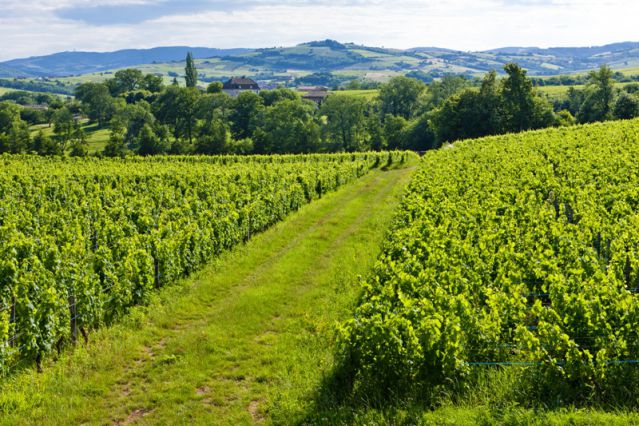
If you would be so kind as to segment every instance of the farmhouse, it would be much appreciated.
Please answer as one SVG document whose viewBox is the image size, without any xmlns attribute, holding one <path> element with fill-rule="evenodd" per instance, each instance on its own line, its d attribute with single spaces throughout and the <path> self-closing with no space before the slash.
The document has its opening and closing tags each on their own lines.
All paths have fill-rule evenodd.
<svg viewBox="0 0 639 426">
<path fill-rule="evenodd" d="M 328 88 L 323 86 L 301 86 L 297 88 L 302 94 L 302 98 L 308 100 L 315 102 L 319 106 L 323 105 L 322 104 L 329 95 Z"/>
<path fill-rule="evenodd" d="M 243 77 L 234 77 L 229 80 L 223 84 L 223 91 L 231 96 L 236 97 L 242 92 L 246 91 L 250 91 L 256 93 L 260 91 L 259 85 L 253 80 L 249 78 Z"/>
</svg>

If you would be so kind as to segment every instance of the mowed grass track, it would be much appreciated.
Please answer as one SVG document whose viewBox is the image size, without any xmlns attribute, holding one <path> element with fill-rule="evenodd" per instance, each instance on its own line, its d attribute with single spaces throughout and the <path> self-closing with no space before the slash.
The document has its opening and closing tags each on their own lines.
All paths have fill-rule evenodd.
<svg viewBox="0 0 639 426">
<path fill-rule="evenodd" d="M 367 274 L 379 253 L 379 247 L 414 168 L 374 171 L 347 187 L 303 208 L 286 221 L 255 237 L 247 244 L 223 255 L 198 274 L 158 294 L 148 307 L 134 309 L 120 325 L 97 332 L 87 348 L 79 348 L 44 368 L 41 374 L 30 371 L 19 373 L 0 389 L 0 424 L 245 424 L 269 422 L 292 424 L 309 417 L 316 393 L 334 365 L 334 324 L 350 316 L 359 291 L 358 276 Z"/>
</svg>

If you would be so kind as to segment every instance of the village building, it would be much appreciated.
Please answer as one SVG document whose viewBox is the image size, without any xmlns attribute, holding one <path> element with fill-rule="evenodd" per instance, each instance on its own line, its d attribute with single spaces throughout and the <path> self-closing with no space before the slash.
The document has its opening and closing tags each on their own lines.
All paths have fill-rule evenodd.
<svg viewBox="0 0 639 426">
<path fill-rule="evenodd" d="M 234 98 L 243 92 L 248 91 L 255 93 L 259 93 L 260 89 L 259 85 L 253 80 L 249 78 L 245 77 L 234 77 L 229 80 L 223 84 L 223 91 Z"/>
<path fill-rule="evenodd" d="M 296 89 L 302 94 L 302 98 L 308 100 L 315 102 L 320 107 L 329 95 L 329 91 L 328 87 L 320 86 L 301 86 Z"/>
</svg>

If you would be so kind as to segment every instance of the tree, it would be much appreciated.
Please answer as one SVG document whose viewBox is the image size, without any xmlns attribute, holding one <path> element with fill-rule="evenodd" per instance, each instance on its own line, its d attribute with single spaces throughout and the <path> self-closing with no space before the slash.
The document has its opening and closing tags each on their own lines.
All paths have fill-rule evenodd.
<svg viewBox="0 0 639 426">
<path fill-rule="evenodd" d="M 576 124 L 576 120 L 570 111 L 563 109 L 565 110 L 558 111 L 557 114 L 557 125 L 561 127 L 565 127 L 572 126 Z"/>
<path fill-rule="evenodd" d="M 77 87 L 75 94 L 76 98 L 82 103 L 82 111 L 92 120 L 97 121 L 100 128 L 110 121 L 116 110 L 116 106 L 107 86 L 101 83 L 85 83 Z"/>
<path fill-rule="evenodd" d="M 384 131 L 382 120 L 380 120 L 379 108 L 379 102 L 373 102 L 368 107 L 366 122 L 367 132 L 369 140 L 370 149 L 376 151 L 381 151 L 387 149 L 387 142 Z"/>
<path fill-rule="evenodd" d="M 145 78 L 142 72 L 137 69 L 125 69 L 117 71 L 114 75 L 114 78 L 107 82 L 112 95 L 117 96 L 124 93 L 145 88 Z"/>
<path fill-rule="evenodd" d="M 514 132 L 528 130 L 533 128 L 533 122 L 534 97 L 532 81 L 526 77 L 527 72 L 518 65 L 514 63 L 509 63 L 504 68 L 508 77 L 504 79 L 502 85 L 502 93 L 504 109 L 504 119 L 506 130 Z"/>
<path fill-rule="evenodd" d="M 255 130 L 253 139 L 255 151 L 260 154 L 285 153 L 299 153 L 318 152 L 320 140 L 320 128 L 315 117 L 315 106 L 300 101 L 284 100 L 267 108 L 260 114 L 259 127 Z"/>
<path fill-rule="evenodd" d="M 28 149 L 30 145 L 30 134 L 27 123 L 22 120 L 20 113 L 21 107 L 11 102 L 0 102 L 0 152 L 21 153 Z"/>
<path fill-rule="evenodd" d="M 259 95 L 263 100 L 263 104 L 268 107 L 278 102 L 285 100 L 296 100 L 300 99 L 300 95 L 296 92 L 287 88 L 279 87 L 272 90 L 264 90 L 259 93 Z"/>
<path fill-rule="evenodd" d="M 141 129 L 146 125 L 153 126 L 157 120 L 151 111 L 151 106 L 145 101 L 137 102 L 139 103 L 127 105 L 120 110 L 117 115 L 117 119 L 125 129 L 125 142 L 131 149 L 135 149 L 136 146 L 139 139 Z"/>
<path fill-rule="evenodd" d="M 196 67 L 194 62 L 192 52 L 188 52 L 186 59 L 185 76 L 186 87 L 190 88 L 194 88 L 197 86 L 198 76 Z"/>
<path fill-rule="evenodd" d="M 381 111 L 382 115 L 389 114 L 402 117 L 409 120 L 414 114 L 417 108 L 419 99 L 426 87 L 423 82 L 415 79 L 404 77 L 395 77 L 388 83 L 380 87 L 379 98 L 381 102 Z"/>
<path fill-rule="evenodd" d="M 152 93 L 160 93 L 164 87 L 163 79 L 161 75 L 148 74 L 144 76 L 142 85 L 144 89 Z"/>
<path fill-rule="evenodd" d="M 168 125 L 171 129 L 175 138 L 177 139 L 181 138 L 186 140 L 190 146 L 192 143 L 197 121 L 197 108 L 200 95 L 199 90 L 192 88 L 184 88 L 172 86 L 165 89 L 159 96 L 153 106 L 153 110 L 157 119 L 163 124 Z"/>
<path fill-rule="evenodd" d="M 399 149 L 403 145 L 402 140 L 402 133 L 407 125 L 408 124 L 407 120 L 400 116 L 395 116 L 387 113 L 383 121 L 383 126 L 384 138 L 386 142 L 385 147 L 391 150 Z"/>
<path fill-rule="evenodd" d="M 624 86 L 623 89 L 626 93 L 633 94 L 639 94 L 639 83 L 632 83 Z"/>
<path fill-rule="evenodd" d="M 47 119 L 46 114 L 42 111 L 38 109 L 23 107 L 20 113 L 22 119 L 30 125 L 44 124 L 47 123 Z"/>
<path fill-rule="evenodd" d="M 14 124 L 21 121 L 21 107 L 12 102 L 4 101 L 0 103 L 0 133 L 8 133 Z"/>
<path fill-rule="evenodd" d="M 46 154 L 48 147 L 51 143 L 51 139 L 41 130 L 32 138 L 31 145 L 31 151 L 32 151 L 40 155 L 48 155 Z"/>
<path fill-rule="evenodd" d="M 612 118 L 612 113 L 614 94 L 614 74 L 610 67 L 603 65 L 596 71 L 591 71 L 588 75 L 587 94 L 578 117 L 579 121 L 583 123 L 608 120 Z"/>
<path fill-rule="evenodd" d="M 145 123 L 140 130 L 137 138 L 138 154 L 144 156 L 162 154 L 168 151 L 170 147 L 168 141 L 160 138 L 149 124 Z"/>
<path fill-rule="evenodd" d="M 246 138 L 247 139 L 237 140 L 230 139 L 227 147 L 226 152 L 230 154 L 241 155 L 247 155 L 253 153 L 254 149 L 254 145 L 252 139 Z"/>
<path fill-rule="evenodd" d="M 441 107 L 433 111 L 432 115 L 432 119 L 439 143 L 450 142 L 458 140 L 479 137 L 485 135 L 483 126 L 482 105 L 482 98 L 480 93 L 474 90 L 468 89 L 451 97 L 444 102 Z"/>
<path fill-rule="evenodd" d="M 447 99 L 457 93 L 469 87 L 470 83 L 467 78 L 462 76 L 448 75 L 439 80 L 432 83 L 428 86 L 428 97 L 427 101 L 429 109 L 438 107 Z"/>
<path fill-rule="evenodd" d="M 78 123 L 74 132 L 73 138 L 70 144 L 70 156 L 75 157 L 86 157 L 88 154 L 88 144 L 86 134 L 82 128 Z"/>
<path fill-rule="evenodd" d="M 575 89 L 574 87 L 570 87 L 567 94 L 565 104 L 561 109 L 567 109 L 573 116 L 577 116 L 586 98 L 586 94 L 584 90 Z"/>
<path fill-rule="evenodd" d="M 436 141 L 436 136 L 432 127 L 430 116 L 429 114 L 424 114 L 409 121 L 403 129 L 399 138 L 401 149 L 419 151 L 424 151 L 437 148 L 440 146 Z"/>
<path fill-rule="evenodd" d="M 617 99 L 614 108 L 614 116 L 618 119 L 630 119 L 634 118 L 639 117 L 639 97 L 634 95 L 623 92 Z"/>
<path fill-rule="evenodd" d="M 6 135 L 0 135 L 0 152 L 6 151 L 15 154 L 26 152 L 30 144 L 30 134 L 28 126 L 25 122 L 20 121 L 13 124 L 9 131 Z"/>
<path fill-rule="evenodd" d="M 497 72 L 494 69 L 484 76 L 480 89 L 480 108 L 479 117 L 480 123 L 476 133 L 483 135 L 487 135 L 503 133 L 505 124 L 503 99 L 502 98 L 497 78 Z"/>
<path fill-rule="evenodd" d="M 195 152 L 199 154 L 205 154 L 209 155 L 214 154 L 220 154 L 226 152 L 231 139 L 229 130 L 225 123 L 218 119 L 214 119 L 204 123 L 200 129 L 196 143 Z"/>
<path fill-rule="evenodd" d="M 365 114 L 366 108 L 366 103 L 363 99 L 347 96 L 329 96 L 320 109 L 320 115 L 326 116 L 326 128 L 330 141 L 337 146 L 337 150 L 350 152 L 355 151 L 359 151 L 370 147 L 366 145 L 367 137 L 366 118 Z"/>
<path fill-rule="evenodd" d="M 228 121 L 230 110 L 232 106 L 233 100 L 230 96 L 222 92 L 220 93 L 208 94 L 201 96 L 198 100 L 196 108 L 197 110 L 197 118 L 204 120 L 208 120 L 219 119 L 226 122 Z"/>
<path fill-rule="evenodd" d="M 484 77 L 480 90 L 467 89 L 449 98 L 437 109 L 432 112 L 431 116 L 438 143 L 448 142 L 463 139 L 502 133 L 504 127 L 503 123 L 504 119 L 504 100 L 498 86 L 496 72 L 492 71 Z"/>
<path fill-rule="evenodd" d="M 223 91 L 223 85 L 220 81 L 215 81 L 210 83 L 207 87 L 207 93 L 211 94 L 215 94 L 222 93 Z"/>
<path fill-rule="evenodd" d="M 125 140 L 125 127 L 116 119 L 114 119 L 111 124 L 112 125 L 110 137 L 103 151 L 103 155 L 110 157 L 119 157 L 123 158 L 127 155 L 128 151 Z"/>
<path fill-rule="evenodd" d="M 55 113 L 53 119 L 54 130 L 53 131 L 56 140 L 59 145 L 62 152 L 65 152 L 68 145 L 73 138 L 76 128 L 77 123 L 71 111 L 66 106 Z"/>
<path fill-rule="evenodd" d="M 263 102 L 263 98 L 252 92 L 246 91 L 239 94 L 234 100 L 232 110 L 229 117 L 231 124 L 231 128 L 234 139 L 238 139 L 251 138 L 257 125 L 258 116 L 264 108 Z"/>
</svg>

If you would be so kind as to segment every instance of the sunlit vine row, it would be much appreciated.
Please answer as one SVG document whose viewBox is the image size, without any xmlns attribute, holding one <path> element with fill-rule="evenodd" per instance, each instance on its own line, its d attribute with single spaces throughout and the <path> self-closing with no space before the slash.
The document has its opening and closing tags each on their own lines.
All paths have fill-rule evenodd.
<svg viewBox="0 0 639 426">
<path fill-rule="evenodd" d="M 417 384 L 429 386 L 463 382 L 479 368 L 521 366 L 522 377 L 534 375 L 551 389 L 562 389 L 574 395 L 600 395 L 623 384 L 639 383 L 639 301 L 636 294 L 639 289 L 639 121 L 630 121 L 556 129 L 461 142 L 426 155 L 400 209 L 371 279 L 367 282 L 354 318 L 344 325 L 344 345 L 356 382 L 371 389 L 405 389 Z"/>
<path fill-rule="evenodd" d="M 0 368 L 5 370 L 20 360 L 37 360 L 64 344 L 83 338 L 91 330 L 118 317 L 130 307 L 147 301 L 152 291 L 191 273 L 208 260 L 270 226 L 301 206 L 365 174 L 372 168 L 403 161 L 407 153 L 373 154 L 242 157 L 200 157 L 132 158 L 124 160 L 85 160 L 0 156 Z"/>
</svg>

